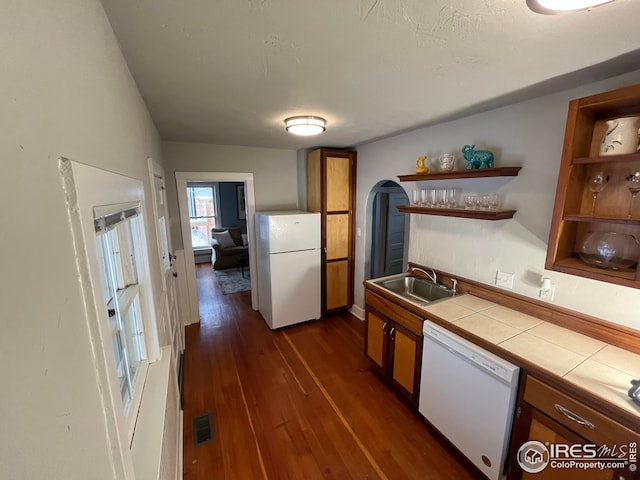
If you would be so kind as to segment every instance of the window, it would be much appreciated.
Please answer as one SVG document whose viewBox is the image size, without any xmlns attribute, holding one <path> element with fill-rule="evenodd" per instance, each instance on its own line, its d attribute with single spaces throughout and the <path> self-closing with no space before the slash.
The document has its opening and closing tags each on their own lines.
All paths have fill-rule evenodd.
<svg viewBox="0 0 640 480">
<path fill-rule="evenodd" d="M 65 195 L 70 230 L 76 255 L 76 264 L 84 302 L 87 307 L 85 313 L 89 328 L 88 337 L 91 353 L 78 360 L 90 363 L 103 399 L 105 427 L 116 435 L 110 439 L 115 470 L 123 471 L 126 478 L 134 476 L 131 446 L 136 434 L 140 409 L 149 404 L 144 398 L 155 398 L 154 390 L 147 388 L 150 364 L 162 359 L 155 302 L 160 299 L 152 289 L 151 263 L 158 258 L 149 253 L 144 214 L 144 185 L 142 181 L 77 162 L 61 158 L 58 167 Z"/>
<path fill-rule="evenodd" d="M 114 353 L 120 392 L 126 417 L 130 417 L 131 412 L 135 411 L 135 399 L 142 387 L 147 365 L 147 357 L 141 307 L 138 269 L 141 222 L 137 214 L 137 208 L 126 207 L 125 210 L 95 219 L 97 249 L 105 307 L 108 313 L 110 339 Z"/>
<path fill-rule="evenodd" d="M 217 189 L 217 184 L 188 184 L 187 189 L 187 193 L 192 242 L 194 250 L 210 248 L 211 229 L 218 226 L 218 220 L 219 216 L 218 212 Z"/>
</svg>

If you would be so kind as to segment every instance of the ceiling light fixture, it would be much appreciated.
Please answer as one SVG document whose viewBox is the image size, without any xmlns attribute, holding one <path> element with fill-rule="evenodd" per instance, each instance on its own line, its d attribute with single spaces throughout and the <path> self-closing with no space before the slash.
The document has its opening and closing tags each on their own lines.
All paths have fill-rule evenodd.
<svg viewBox="0 0 640 480">
<path fill-rule="evenodd" d="M 590 9 L 597 6 L 614 1 L 612 0 L 526 0 L 528 7 L 535 12 L 543 14 L 556 14 L 573 12 L 581 10 Z"/>
<path fill-rule="evenodd" d="M 297 135 L 304 136 L 310 136 L 322 133 L 326 130 L 326 120 L 323 118 L 315 116 L 293 116 L 295 117 L 290 117 L 284 120 L 287 132 Z"/>
</svg>

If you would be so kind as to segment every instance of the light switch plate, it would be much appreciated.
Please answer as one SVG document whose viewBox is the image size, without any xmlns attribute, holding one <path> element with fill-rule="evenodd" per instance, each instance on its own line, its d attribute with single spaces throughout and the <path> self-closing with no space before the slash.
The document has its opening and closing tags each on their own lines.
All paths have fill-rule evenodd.
<svg viewBox="0 0 640 480">
<path fill-rule="evenodd" d="M 499 287 L 509 289 L 513 289 L 514 281 L 514 274 L 498 271 L 497 272 L 495 284 Z"/>
</svg>

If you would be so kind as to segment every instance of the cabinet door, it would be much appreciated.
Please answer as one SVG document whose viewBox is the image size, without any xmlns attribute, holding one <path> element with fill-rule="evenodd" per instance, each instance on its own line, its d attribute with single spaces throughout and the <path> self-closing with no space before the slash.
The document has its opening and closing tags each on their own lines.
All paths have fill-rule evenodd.
<svg viewBox="0 0 640 480">
<path fill-rule="evenodd" d="M 388 322 L 386 318 L 367 308 L 365 318 L 366 323 L 365 328 L 365 355 L 370 359 L 383 371 L 385 365 L 386 349 L 385 341 Z"/>
<path fill-rule="evenodd" d="M 331 260 L 349 257 L 349 244 L 350 236 L 349 232 L 350 214 L 329 214 L 326 218 L 326 228 L 325 232 L 326 240 L 326 259 Z"/>
<path fill-rule="evenodd" d="M 326 310 L 330 310 L 349 307 L 349 260 L 327 262 L 325 266 L 325 278 Z"/>
<path fill-rule="evenodd" d="M 389 371 L 393 383 L 399 390 L 412 399 L 416 400 L 418 391 L 418 380 L 420 376 L 421 346 L 421 338 L 395 322 L 391 322 L 391 327 L 389 331 L 390 352 L 389 357 Z"/>
<path fill-rule="evenodd" d="M 535 440 L 544 443 L 579 444 L 592 443 L 573 433 L 537 410 L 533 409 L 528 439 Z M 609 469 L 570 469 L 552 468 L 549 464 L 545 469 L 540 472 L 535 474 L 523 473 L 522 479 L 533 480 L 565 480 L 569 478 L 578 478 L 582 480 L 610 480 L 615 479 L 625 480 L 625 478 L 632 478 L 631 473 L 627 472 L 628 477 L 622 472 L 618 473 Z"/>
<path fill-rule="evenodd" d="M 326 171 L 326 212 L 346 211 L 350 211 L 351 187 L 351 158 L 347 157 L 341 157 L 327 156 L 325 165 Z"/>
</svg>

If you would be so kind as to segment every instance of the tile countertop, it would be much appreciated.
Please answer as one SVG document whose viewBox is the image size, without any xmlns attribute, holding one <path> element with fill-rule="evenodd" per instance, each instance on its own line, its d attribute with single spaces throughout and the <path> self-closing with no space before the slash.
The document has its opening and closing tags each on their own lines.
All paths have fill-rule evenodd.
<svg viewBox="0 0 640 480">
<path fill-rule="evenodd" d="M 430 313 L 467 331 L 562 378 L 567 381 L 586 389 L 628 412 L 640 417 L 640 406 L 633 403 L 627 394 L 632 379 L 640 377 L 640 356 L 628 351 L 514 310 L 468 294 L 464 294 L 453 298 L 422 307 L 425 312 Z"/>
</svg>

